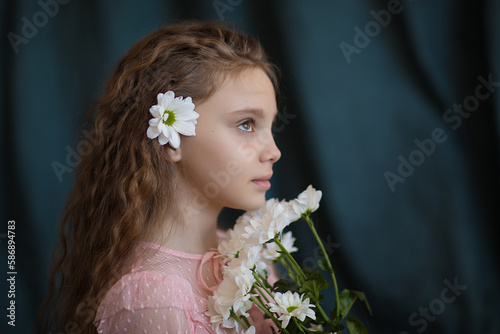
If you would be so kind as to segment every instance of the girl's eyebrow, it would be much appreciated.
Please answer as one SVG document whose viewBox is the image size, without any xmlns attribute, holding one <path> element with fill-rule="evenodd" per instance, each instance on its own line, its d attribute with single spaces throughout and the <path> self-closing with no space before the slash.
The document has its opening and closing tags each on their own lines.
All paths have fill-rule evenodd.
<svg viewBox="0 0 500 334">
<path fill-rule="evenodd" d="M 264 111 L 260 108 L 246 108 L 248 109 L 243 109 L 231 112 L 230 115 L 241 116 L 252 115 L 257 118 L 264 118 Z M 275 119 L 278 113 L 277 109 L 273 115 L 273 119 Z"/>
</svg>

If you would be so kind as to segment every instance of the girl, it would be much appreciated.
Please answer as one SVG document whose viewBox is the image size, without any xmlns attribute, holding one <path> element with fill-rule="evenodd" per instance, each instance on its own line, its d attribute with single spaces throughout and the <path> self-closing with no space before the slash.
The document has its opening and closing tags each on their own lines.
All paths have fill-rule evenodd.
<svg viewBox="0 0 500 334">
<path fill-rule="evenodd" d="M 57 333 L 213 333 L 209 317 L 205 315 L 208 297 L 220 282 L 221 272 L 215 250 L 218 244 L 217 217 L 223 207 L 254 211 L 265 203 L 265 193 L 269 188 L 273 164 L 281 157 L 270 132 L 277 110 L 275 97 L 276 75 L 259 42 L 220 24 L 190 22 L 160 29 L 136 43 L 120 62 L 107 84 L 103 97 L 97 104 L 92 126 L 97 138 L 97 143 L 90 154 L 83 159 L 78 167 L 76 183 L 67 204 L 62 222 L 58 258 L 51 276 L 51 287 L 42 330 Z M 255 310 L 250 318 L 259 333 L 264 331 L 264 317 Z"/>
</svg>

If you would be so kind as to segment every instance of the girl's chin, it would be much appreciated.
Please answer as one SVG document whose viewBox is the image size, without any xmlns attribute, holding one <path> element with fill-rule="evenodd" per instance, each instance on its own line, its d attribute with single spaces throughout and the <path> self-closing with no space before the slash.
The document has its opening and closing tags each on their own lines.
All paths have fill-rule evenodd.
<svg viewBox="0 0 500 334">
<path fill-rule="evenodd" d="M 263 200 L 257 201 L 254 203 L 249 203 L 248 207 L 243 210 L 247 211 L 254 211 L 259 209 L 263 206 L 264 206 L 266 201 L 264 196 L 262 199 Z"/>
<path fill-rule="evenodd" d="M 249 201 L 245 203 L 241 203 L 240 205 L 236 205 L 231 208 L 236 209 L 246 211 L 254 211 L 259 209 L 263 206 L 265 205 L 266 201 L 265 196 L 261 196 L 263 197 L 259 199 L 255 199 L 254 201 Z"/>
</svg>

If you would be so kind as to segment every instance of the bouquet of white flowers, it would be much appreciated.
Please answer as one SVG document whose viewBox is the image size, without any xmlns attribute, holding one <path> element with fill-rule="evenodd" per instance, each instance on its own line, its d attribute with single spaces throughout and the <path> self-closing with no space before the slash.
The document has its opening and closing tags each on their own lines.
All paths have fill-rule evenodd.
<svg viewBox="0 0 500 334">
<path fill-rule="evenodd" d="M 238 219 L 233 229 L 229 230 L 227 239 L 220 243 L 218 250 L 222 261 L 225 265 L 223 270 L 224 276 L 222 282 L 208 301 L 208 313 L 214 330 L 218 331 L 221 326 L 227 328 L 236 328 L 239 332 L 248 334 L 255 333 L 255 328 L 248 320 L 250 308 L 254 305 L 262 310 L 273 322 L 278 331 L 282 333 L 341 333 L 345 323 L 350 333 L 368 333 L 364 325 L 356 318 L 346 316 L 357 299 L 364 301 L 370 313 L 370 307 L 363 292 L 346 289 L 339 293 L 332 265 L 310 217 L 311 213 L 318 209 L 322 193 L 310 186 L 296 198 L 289 202 L 270 199 L 261 209 L 251 212 L 247 212 Z M 319 245 L 323 257 L 318 262 L 318 267 L 331 276 L 332 282 L 327 282 L 319 271 L 300 267 L 290 253 L 298 250 L 294 246 L 295 239 L 290 232 L 283 233 L 283 229 L 291 223 L 301 219 L 306 221 Z M 271 285 L 268 281 L 268 265 L 279 261 L 285 268 L 290 279 L 282 279 Z M 321 305 L 322 296 L 321 292 L 333 283 L 336 301 L 334 310 L 327 314 Z"/>
</svg>

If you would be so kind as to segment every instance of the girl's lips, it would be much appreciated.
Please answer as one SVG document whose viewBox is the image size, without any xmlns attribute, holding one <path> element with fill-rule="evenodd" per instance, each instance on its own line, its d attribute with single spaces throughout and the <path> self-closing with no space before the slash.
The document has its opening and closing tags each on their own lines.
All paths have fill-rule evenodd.
<svg viewBox="0 0 500 334">
<path fill-rule="evenodd" d="M 260 187 L 265 189 L 269 189 L 271 186 L 271 184 L 269 180 L 252 180 L 253 183 Z"/>
</svg>

